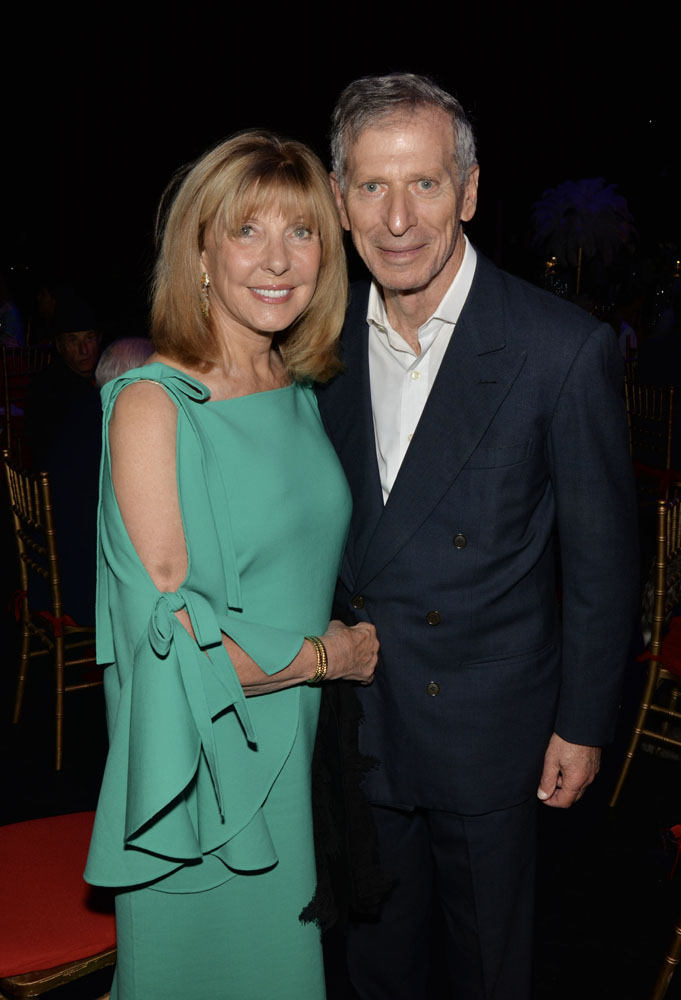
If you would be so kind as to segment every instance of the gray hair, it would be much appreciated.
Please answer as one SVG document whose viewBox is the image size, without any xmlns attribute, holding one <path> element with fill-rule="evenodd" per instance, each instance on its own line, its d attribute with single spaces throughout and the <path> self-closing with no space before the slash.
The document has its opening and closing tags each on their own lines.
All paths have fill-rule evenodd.
<svg viewBox="0 0 681 1000">
<path fill-rule="evenodd" d="M 451 116 L 454 140 L 454 155 L 460 182 L 465 183 L 471 170 L 476 163 L 475 141 L 471 125 L 459 101 L 426 77 L 408 73 L 396 73 L 383 76 L 365 77 L 351 83 L 341 94 L 332 115 L 331 138 L 332 167 L 342 191 L 345 182 L 348 148 L 357 141 L 361 132 L 389 117 L 402 112 L 412 113 L 423 107 L 439 108 Z"/>
<path fill-rule="evenodd" d="M 118 376 L 133 368 L 142 366 L 154 349 L 151 339 L 140 337 L 128 337 L 115 340 L 103 351 L 95 370 L 95 384 L 99 388 Z"/>
</svg>

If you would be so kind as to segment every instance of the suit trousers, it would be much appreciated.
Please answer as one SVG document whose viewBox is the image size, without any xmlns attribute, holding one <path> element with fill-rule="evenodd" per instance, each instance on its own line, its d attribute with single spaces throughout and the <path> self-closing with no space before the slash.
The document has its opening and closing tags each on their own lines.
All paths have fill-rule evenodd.
<svg viewBox="0 0 681 1000">
<path fill-rule="evenodd" d="M 377 919 L 354 924 L 348 934 L 348 967 L 353 986 L 361 1000 L 426 1000 L 431 959 L 433 907 L 437 898 L 444 920 L 443 935 L 452 990 L 442 995 L 460 1000 L 526 1000 L 530 997 L 536 846 L 536 801 L 535 797 L 514 807 L 477 816 L 464 816 L 442 811 L 418 809 L 411 812 L 380 806 L 373 806 L 383 870 L 399 880 Z"/>
</svg>

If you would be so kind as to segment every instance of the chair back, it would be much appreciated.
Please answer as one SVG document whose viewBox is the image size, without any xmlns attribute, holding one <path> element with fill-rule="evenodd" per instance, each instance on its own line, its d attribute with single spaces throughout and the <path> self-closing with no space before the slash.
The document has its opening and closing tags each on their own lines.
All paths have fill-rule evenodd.
<svg viewBox="0 0 681 1000">
<path fill-rule="evenodd" d="M 681 580 L 681 495 L 676 487 L 676 495 L 669 499 L 659 499 L 657 503 L 657 545 L 654 570 L 654 588 L 650 645 L 640 659 L 648 661 L 647 676 L 637 715 L 619 775 L 610 799 L 610 805 L 615 807 L 634 758 L 640 747 L 642 737 L 654 746 L 663 745 L 681 748 L 681 741 L 670 732 L 670 725 L 681 723 L 681 714 L 677 709 L 678 694 L 681 684 L 677 663 L 678 657 L 676 646 L 668 648 L 670 639 L 677 639 L 675 626 L 679 619 L 672 620 L 668 637 L 665 632 L 670 616 L 679 603 L 679 584 Z M 660 686 L 661 681 L 669 682 L 670 691 L 666 693 Z M 654 721 L 661 719 L 661 726 L 654 727 Z"/>
<path fill-rule="evenodd" d="M 653 658 L 658 656 L 663 642 L 665 625 L 678 602 L 679 590 L 678 585 L 681 578 L 681 496 L 677 496 L 672 499 L 662 499 L 658 500 L 657 541 L 657 549 L 655 561 L 655 580 L 650 647 L 650 653 Z"/>
<path fill-rule="evenodd" d="M 660 677 L 670 679 L 678 685 L 681 681 L 678 677 L 670 677 L 665 670 L 665 657 L 662 649 L 664 628 L 673 610 L 678 604 L 678 584 L 681 579 L 681 496 L 671 500 L 659 500 L 658 513 L 658 547 L 655 570 L 655 588 L 650 648 L 651 664 L 658 664 L 656 684 Z M 679 916 L 667 951 L 660 965 L 657 979 L 650 1000 L 663 1000 L 672 977 L 681 958 L 681 916 Z M 661 734 L 661 741 L 681 746 L 679 742 L 669 738 L 666 727 Z M 660 739 L 660 736 L 654 736 L 642 725 L 642 734 L 654 739 Z M 681 716 L 673 710 L 667 714 L 678 722 Z M 651 691 L 649 711 L 657 709 Z"/>
<path fill-rule="evenodd" d="M 625 373 L 625 381 L 637 381 L 638 361 L 636 358 L 630 359 L 625 357 L 625 363 L 624 367 Z"/>
<path fill-rule="evenodd" d="M 675 415 L 675 387 L 649 385 L 628 377 L 624 379 L 630 453 L 635 476 L 640 515 L 643 519 L 642 524 L 650 526 L 641 530 L 652 530 L 656 517 L 657 499 L 668 497 L 671 485 L 681 481 L 681 472 L 672 466 L 676 460 L 675 425 L 678 421 Z"/>
<path fill-rule="evenodd" d="M 8 450 L 3 452 L 10 507 L 19 560 L 19 567 L 22 601 L 29 612 L 29 595 L 37 584 L 43 600 L 38 601 L 43 610 L 48 610 L 44 605 L 49 601 L 49 611 L 56 619 L 62 616 L 62 602 L 48 472 L 33 473 L 20 468 L 10 457 Z"/>
<path fill-rule="evenodd" d="M 94 627 L 77 625 L 64 611 L 48 472 L 33 473 L 19 467 L 5 449 L 3 453 L 10 507 L 19 561 L 20 588 L 16 596 L 16 612 L 21 624 L 21 655 L 13 718 L 14 723 L 19 722 L 29 661 L 35 657 L 50 658 L 54 669 L 55 687 L 55 719 L 56 741 L 55 767 L 58 771 L 62 765 L 64 693 L 99 686 L 104 682 L 100 670 L 87 674 L 77 681 L 66 683 L 65 668 L 78 668 L 89 670 L 96 664 Z"/>
<path fill-rule="evenodd" d="M 669 470 L 671 466 L 674 400 L 674 386 L 664 387 L 649 385 L 627 378 L 625 382 L 625 393 L 628 424 L 630 453 L 633 460 L 657 469 Z"/>
<path fill-rule="evenodd" d="M 23 434 L 23 417 L 26 389 L 34 375 L 48 365 L 52 359 L 50 350 L 35 347 L 9 348 L 3 345 L 1 354 L 3 415 L 2 438 L 2 447 L 12 454 L 20 454 L 19 449 Z"/>
</svg>

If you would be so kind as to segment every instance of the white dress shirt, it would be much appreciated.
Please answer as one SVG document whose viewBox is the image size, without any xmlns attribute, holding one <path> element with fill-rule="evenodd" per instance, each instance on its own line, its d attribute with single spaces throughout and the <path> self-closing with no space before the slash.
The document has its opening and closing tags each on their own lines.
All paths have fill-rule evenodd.
<svg viewBox="0 0 681 1000">
<path fill-rule="evenodd" d="M 471 286 L 476 266 L 476 253 L 464 235 L 465 244 L 464 255 L 457 274 L 432 316 L 419 328 L 418 335 L 421 352 L 419 356 L 391 326 L 387 317 L 384 301 L 379 287 L 372 281 L 367 314 L 369 328 L 369 370 L 376 449 L 384 503 L 387 499 L 412 438 Z"/>
</svg>

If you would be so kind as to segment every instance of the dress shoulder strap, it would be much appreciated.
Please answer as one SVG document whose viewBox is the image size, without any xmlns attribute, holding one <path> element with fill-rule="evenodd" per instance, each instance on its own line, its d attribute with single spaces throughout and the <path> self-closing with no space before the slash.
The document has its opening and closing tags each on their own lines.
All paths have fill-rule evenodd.
<svg viewBox="0 0 681 1000">
<path fill-rule="evenodd" d="M 175 400 L 180 408 L 185 409 L 187 403 L 204 401 L 210 397 L 210 392 L 204 384 L 187 374 L 160 362 L 154 362 L 128 371 L 104 385 L 101 391 L 104 421 L 107 425 L 114 404 L 119 394 L 127 385 L 142 381 L 150 381 L 160 384 Z"/>
</svg>

